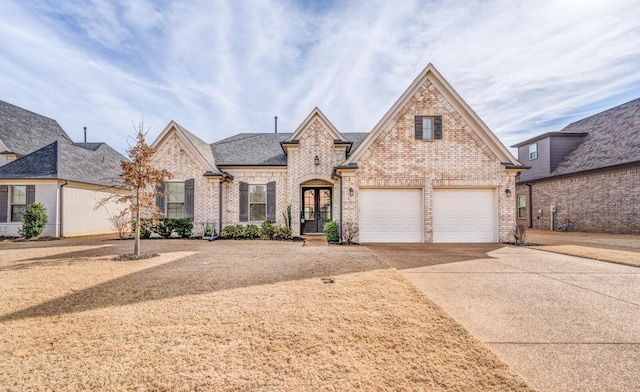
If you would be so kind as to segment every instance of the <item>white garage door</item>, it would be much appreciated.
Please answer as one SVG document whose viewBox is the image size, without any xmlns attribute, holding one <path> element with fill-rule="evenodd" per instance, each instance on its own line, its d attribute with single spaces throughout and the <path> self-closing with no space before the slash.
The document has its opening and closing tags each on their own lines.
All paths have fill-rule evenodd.
<svg viewBox="0 0 640 392">
<path fill-rule="evenodd" d="M 496 191 L 492 189 L 434 189 L 433 194 L 433 242 L 497 242 L 497 210 Z"/>
<path fill-rule="evenodd" d="M 359 242 L 423 242 L 423 196 L 422 189 L 360 189 L 359 194 L 360 221 L 359 226 Z"/>
</svg>

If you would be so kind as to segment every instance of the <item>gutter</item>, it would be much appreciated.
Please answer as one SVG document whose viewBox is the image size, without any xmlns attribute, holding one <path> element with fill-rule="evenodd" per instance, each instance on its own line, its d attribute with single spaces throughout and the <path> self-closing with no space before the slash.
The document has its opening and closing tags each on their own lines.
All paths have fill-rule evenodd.
<svg viewBox="0 0 640 392">
<path fill-rule="evenodd" d="M 63 197 L 64 193 L 63 191 L 63 187 L 69 184 L 69 183 L 66 179 L 64 183 L 60 185 L 59 189 L 60 193 L 59 198 L 59 207 L 58 212 L 59 216 L 58 218 L 59 222 L 58 233 L 58 237 L 63 237 L 63 224 L 64 220 L 63 207 L 64 198 Z"/>
<path fill-rule="evenodd" d="M 533 208 L 532 189 L 532 184 L 525 182 L 525 186 L 527 186 L 529 190 L 529 228 L 533 228 Z"/>
</svg>

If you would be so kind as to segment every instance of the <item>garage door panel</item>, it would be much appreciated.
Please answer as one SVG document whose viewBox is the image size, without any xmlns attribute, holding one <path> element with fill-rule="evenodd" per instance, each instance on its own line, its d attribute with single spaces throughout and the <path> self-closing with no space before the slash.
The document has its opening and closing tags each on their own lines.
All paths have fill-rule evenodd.
<svg viewBox="0 0 640 392">
<path fill-rule="evenodd" d="M 492 189 L 435 189 L 433 193 L 433 242 L 497 242 L 497 208 L 496 191 Z"/>
<path fill-rule="evenodd" d="M 360 215 L 359 230 L 360 242 L 423 242 L 423 197 L 421 189 L 360 189 L 359 194 Z"/>
</svg>

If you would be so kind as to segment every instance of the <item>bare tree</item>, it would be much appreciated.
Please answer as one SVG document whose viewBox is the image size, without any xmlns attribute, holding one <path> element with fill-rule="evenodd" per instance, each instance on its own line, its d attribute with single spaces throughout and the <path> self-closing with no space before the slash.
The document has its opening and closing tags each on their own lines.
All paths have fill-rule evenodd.
<svg viewBox="0 0 640 392">
<path fill-rule="evenodd" d="M 152 160 L 155 149 L 148 145 L 145 140 L 144 123 L 140 122 L 137 127 L 134 125 L 136 132 L 136 144 L 126 151 L 130 161 L 121 161 L 121 187 L 132 191 L 128 193 L 115 195 L 115 201 L 119 203 L 127 203 L 132 214 L 135 218 L 135 236 L 133 257 L 140 257 L 140 240 L 141 218 L 142 214 L 148 214 L 152 216 L 158 216 L 158 209 L 155 203 L 155 199 L 157 194 L 156 184 L 164 181 L 172 175 L 165 169 L 159 170 L 152 166 Z"/>
<path fill-rule="evenodd" d="M 113 215 L 109 218 L 112 224 L 112 226 L 118 233 L 119 239 L 127 239 L 130 230 L 131 222 L 130 215 L 127 210 L 123 210 L 117 215 Z"/>
<path fill-rule="evenodd" d="M 527 224 L 526 220 L 518 220 L 515 228 L 513 231 L 513 235 L 515 239 L 515 244 L 518 245 L 524 245 L 526 244 L 526 240 Z"/>
</svg>

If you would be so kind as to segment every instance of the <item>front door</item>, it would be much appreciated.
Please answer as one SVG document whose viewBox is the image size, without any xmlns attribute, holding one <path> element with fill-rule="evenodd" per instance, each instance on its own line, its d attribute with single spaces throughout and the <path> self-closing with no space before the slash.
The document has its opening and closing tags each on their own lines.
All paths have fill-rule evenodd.
<svg viewBox="0 0 640 392">
<path fill-rule="evenodd" d="M 303 194 L 303 201 L 302 205 L 304 222 L 303 231 L 304 234 L 313 233 L 322 233 L 325 223 L 332 219 L 332 189 L 325 187 L 315 187 L 311 188 L 302 188 Z"/>
</svg>

